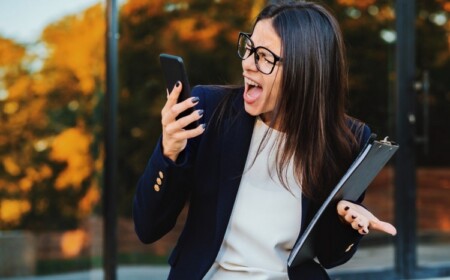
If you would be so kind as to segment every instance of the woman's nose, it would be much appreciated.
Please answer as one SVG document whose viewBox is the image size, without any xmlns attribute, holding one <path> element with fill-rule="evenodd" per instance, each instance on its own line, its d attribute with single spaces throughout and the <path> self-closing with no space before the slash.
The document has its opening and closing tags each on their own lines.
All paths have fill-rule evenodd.
<svg viewBox="0 0 450 280">
<path fill-rule="evenodd" d="M 242 67 L 244 71 L 258 71 L 258 70 L 256 66 L 254 57 L 254 53 L 247 57 L 246 59 L 242 60 Z"/>
</svg>

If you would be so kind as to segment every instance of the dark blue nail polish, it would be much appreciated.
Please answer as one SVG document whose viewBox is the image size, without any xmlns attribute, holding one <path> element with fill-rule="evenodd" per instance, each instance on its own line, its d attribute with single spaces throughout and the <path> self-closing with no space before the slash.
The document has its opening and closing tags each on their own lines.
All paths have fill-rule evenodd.
<svg viewBox="0 0 450 280">
<path fill-rule="evenodd" d="M 175 86 L 178 88 L 179 87 L 181 83 L 178 81 Z"/>
<path fill-rule="evenodd" d="M 206 124 L 204 123 L 200 125 L 203 127 L 204 130 L 206 128 Z"/>
<path fill-rule="evenodd" d="M 192 103 L 197 103 L 199 100 L 199 98 L 197 97 L 192 97 L 191 99 Z"/>
<path fill-rule="evenodd" d="M 346 211 L 349 210 L 349 206 L 347 206 L 343 209 Z"/>
<path fill-rule="evenodd" d="M 197 111 L 199 115 L 199 116 L 203 116 L 204 112 L 205 111 L 201 109 Z"/>
</svg>

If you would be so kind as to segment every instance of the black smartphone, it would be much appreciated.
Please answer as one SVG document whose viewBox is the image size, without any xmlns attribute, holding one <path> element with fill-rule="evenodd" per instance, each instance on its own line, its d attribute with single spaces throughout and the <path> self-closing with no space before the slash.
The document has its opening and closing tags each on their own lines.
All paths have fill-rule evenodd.
<svg viewBox="0 0 450 280">
<path fill-rule="evenodd" d="M 191 97 L 190 91 L 190 87 L 186 70 L 184 63 L 182 58 L 178 56 L 167 54 L 160 54 L 160 62 L 163 72 L 166 83 L 167 88 L 170 93 L 179 80 L 182 84 L 182 90 L 178 99 L 178 102 L 181 102 Z M 180 114 L 177 119 L 182 117 L 188 115 L 194 111 L 194 108 L 189 108 Z M 192 129 L 198 127 L 198 122 L 196 121 L 190 124 L 184 128 L 186 129 Z"/>
</svg>

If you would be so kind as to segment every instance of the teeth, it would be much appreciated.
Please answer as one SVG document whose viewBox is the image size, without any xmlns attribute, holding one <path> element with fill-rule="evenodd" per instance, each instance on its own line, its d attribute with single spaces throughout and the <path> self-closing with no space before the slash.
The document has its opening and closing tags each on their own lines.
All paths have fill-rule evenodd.
<svg viewBox="0 0 450 280">
<path fill-rule="evenodd" d="M 258 87 L 260 87 L 260 85 L 253 81 L 248 79 L 246 79 L 246 83 L 251 86 Z"/>
</svg>

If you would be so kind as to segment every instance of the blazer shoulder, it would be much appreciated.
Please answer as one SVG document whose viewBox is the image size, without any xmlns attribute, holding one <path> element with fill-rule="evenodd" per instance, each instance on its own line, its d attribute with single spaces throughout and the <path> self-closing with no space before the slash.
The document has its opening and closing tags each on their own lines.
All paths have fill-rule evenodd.
<svg viewBox="0 0 450 280">
<path fill-rule="evenodd" d="M 357 141 L 361 147 L 368 141 L 372 133 L 372 132 L 369 126 L 365 123 L 355 118 L 348 116 L 347 119 L 347 125 L 355 137 Z"/>
</svg>

